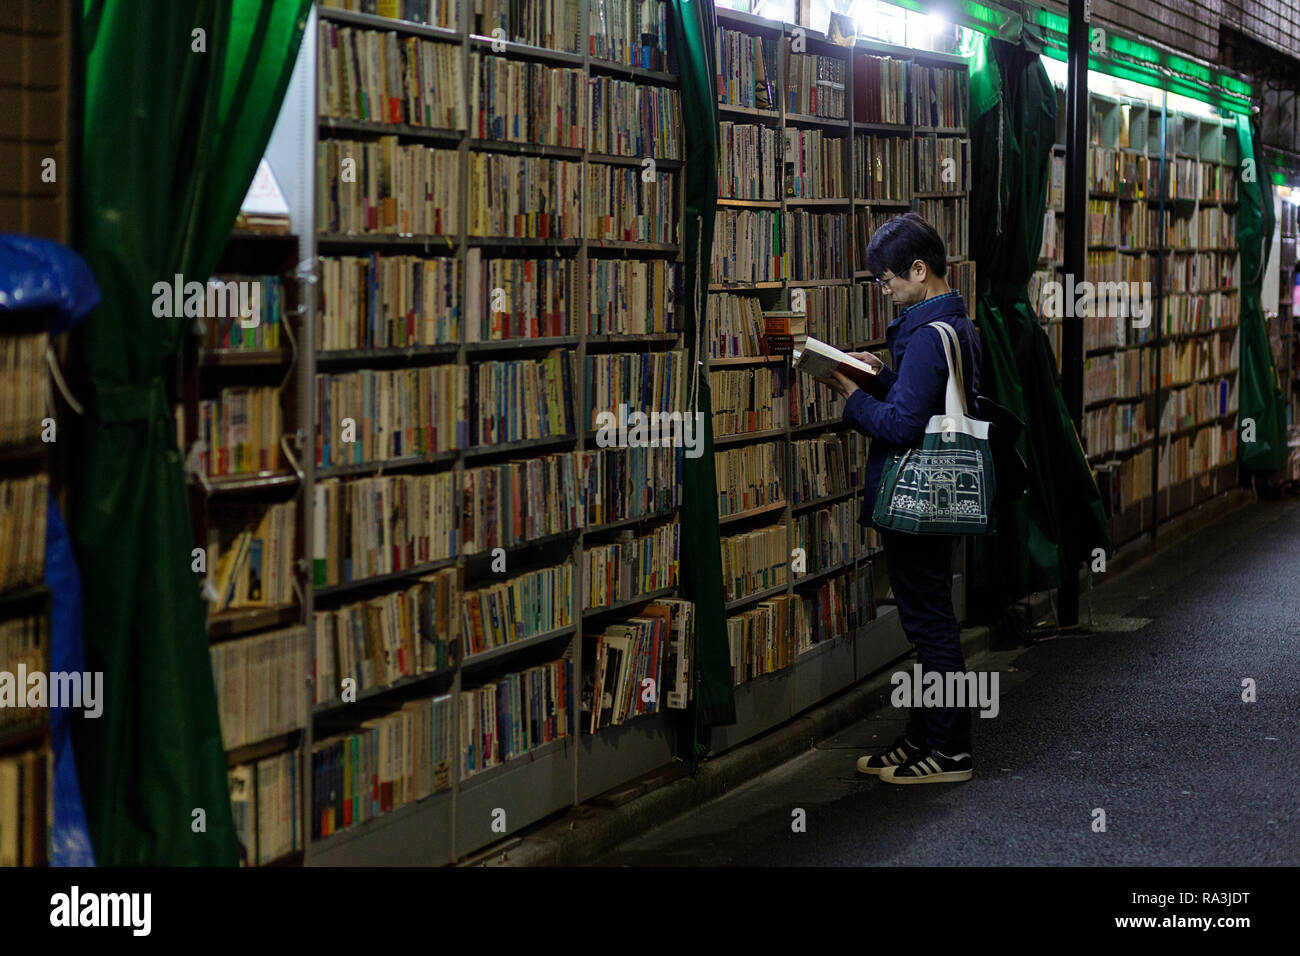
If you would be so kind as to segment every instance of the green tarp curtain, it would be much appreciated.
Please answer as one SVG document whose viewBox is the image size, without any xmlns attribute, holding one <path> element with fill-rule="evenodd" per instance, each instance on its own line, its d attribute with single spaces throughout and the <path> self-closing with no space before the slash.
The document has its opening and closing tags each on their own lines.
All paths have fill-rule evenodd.
<svg viewBox="0 0 1300 956">
<path fill-rule="evenodd" d="M 1237 233 L 1240 255 L 1240 322 L 1238 420 L 1238 457 L 1242 471 L 1252 473 L 1270 473 L 1283 469 L 1287 456 L 1284 395 L 1278 379 L 1261 300 L 1264 267 L 1269 254 L 1275 220 L 1271 184 L 1260 158 L 1255 155 L 1249 117 L 1239 115 L 1237 123 L 1241 165 L 1239 171 Z M 1254 175 L 1244 175 L 1253 168 Z"/>
<path fill-rule="evenodd" d="M 981 390 L 1027 423 L 1019 445 L 1029 469 L 1028 491 L 1016 504 L 998 509 L 996 534 L 972 541 L 973 566 L 970 570 L 969 610 L 973 618 L 995 617 L 1008 602 L 1038 590 L 1054 588 L 1092 547 L 1110 547 L 1101 497 L 1064 402 L 1051 346 L 1026 294 L 1040 248 L 1057 111 L 1055 91 L 1035 51 L 981 35 L 971 63 L 972 169 L 969 244 L 976 260 L 978 292 L 973 312 L 982 340 Z"/>
<path fill-rule="evenodd" d="M 198 575 L 192 569 L 193 536 L 167 383 L 191 319 L 154 317 L 152 286 L 181 273 L 185 281 L 206 281 L 216 263 L 272 131 L 300 43 L 311 0 L 86 0 L 79 28 L 84 88 L 76 227 L 79 246 L 103 292 L 103 300 L 73 339 L 73 365 L 86 412 L 67 455 L 76 550 L 84 585 L 86 669 L 104 673 L 103 716 L 77 721 L 74 741 L 96 859 L 103 865 L 223 865 L 237 862 L 225 767 Z"/>
<path fill-rule="evenodd" d="M 682 594 L 695 603 L 695 713 L 699 725 L 734 723 L 735 713 L 724 608 L 711 407 L 706 360 L 704 304 L 708 288 L 716 202 L 716 166 L 718 118 L 714 57 L 716 18 L 711 0 L 671 0 L 671 18 L 680 84 L 687 163 L 683 171 L 685 312 L 691 411 L 702 413 L 705 432 L 702 456 L 684 459 L 682 526 Z"/>
</svg>

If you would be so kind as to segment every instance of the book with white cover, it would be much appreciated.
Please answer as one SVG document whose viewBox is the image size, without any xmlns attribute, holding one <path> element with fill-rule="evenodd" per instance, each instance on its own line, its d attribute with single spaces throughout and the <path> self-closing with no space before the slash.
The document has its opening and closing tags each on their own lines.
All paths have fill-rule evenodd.
<svg viewBox="0 0 1300 956">
<path fill-rule="evenodd" d="M 876 370 L 866 363 L 850 356 L 842 351 L 810 336 L 806 341 L 803 349 L 793 350 L 793 366 L 809 375 L 819 378 L 829 377 L 831 371 L 837 370 L 848 377 L 860 386 L 865 387 L 868 381 L 876 375 Z"/>
</svg>

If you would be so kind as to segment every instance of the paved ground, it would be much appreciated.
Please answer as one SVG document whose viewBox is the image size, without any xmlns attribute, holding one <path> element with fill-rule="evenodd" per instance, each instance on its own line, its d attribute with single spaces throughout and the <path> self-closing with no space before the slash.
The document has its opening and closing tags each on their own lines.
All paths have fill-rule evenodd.
<svg viewBox="0 0 1300 956">
<path fill-rule="evenodd" d="M 798 758 L 610 853 L 599 865 L 1251 865 L 1300 864 L 1300 502 L 1264 502 L 1247 509 L 1084 595 L 1080 614 L 1091 633 L 1068 633 L 1016 651 L 987 653 L 967 662 L 970 669 L 1000 671 L 999 716 L 973 720 L 975 778 L 962 784 L 897 787 L 856 773 L 856 757 L 892 740 L 906 721 L 889 707 Z M 1243 678 L 1254 678 L 1258 701 L 1243 703 Z M 792 832 L 792 812 L 806 811 L 806 832 Z M 1105 833 L 1092 829 L 1096 808 L 1105 810 Z"/>
</svg>

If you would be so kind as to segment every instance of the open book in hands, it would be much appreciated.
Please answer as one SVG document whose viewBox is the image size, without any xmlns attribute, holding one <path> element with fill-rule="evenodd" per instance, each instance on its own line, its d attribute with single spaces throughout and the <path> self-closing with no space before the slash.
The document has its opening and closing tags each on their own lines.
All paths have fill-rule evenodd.
<svg viewBox="0 0 1300 956">
<path fill-rule="evenodd" d="M 870 379 L 876 375 L 879 367 L 879 360 L 875 358 L 875 365 L 869 363 L 809 336 L 803 348 L 794 350 L 792 354 L 794 367 L 818 379 L 825 379 L 831 376 L 832 371 L 838 371 L 865 389 Z"/>
</svg>

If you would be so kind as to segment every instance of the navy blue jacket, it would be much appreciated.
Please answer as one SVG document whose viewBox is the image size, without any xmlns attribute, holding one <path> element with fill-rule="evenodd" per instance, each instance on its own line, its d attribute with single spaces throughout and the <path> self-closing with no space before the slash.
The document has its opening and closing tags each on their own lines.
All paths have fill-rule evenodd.
<svg viewBox="0 0 1300 956">
<path fill-rule="evenodd" d="M 918 444 L 931 417 L 943 412 L 948 371 L 940 331 L 925 326 L 932 321 L 945 321 L 955 329 L 961 347 L 968 413 L 974 415 L 981 355 L 978 332 L 967 315 L 963 299 L 956 291 L 917 303 L 901 311 L 888 326 L 886 340 L 892 356 L 894 371 L 882 367 L 869 392 L 860 389 L 848 396 L 843 419 L 870 439 L 859 524 L 870 528 L 875 498 L 887 456 Z"/>
</svg>

